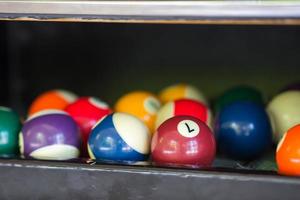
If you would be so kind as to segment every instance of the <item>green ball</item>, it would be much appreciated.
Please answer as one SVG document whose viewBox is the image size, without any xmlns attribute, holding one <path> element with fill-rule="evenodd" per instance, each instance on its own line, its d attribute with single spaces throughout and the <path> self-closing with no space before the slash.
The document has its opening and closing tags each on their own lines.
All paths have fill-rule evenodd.
<svg viewBox="0 0 300 200">
<path fill-rule="evenodd" d="M 13 111 L 11 109 L 4 107 L 0 107 L 0 157 L 13 157 L 17 155 L 18 155 L 19 151 L 18 144 L 18 138 L 19 132 L 21 128 L 21 124 L 19 116 Z"/>
<path fill-rule="evenodd" d="M 237 86 L 239 87 L 235 87 L 228 90 L 222 95 L 219 97 L 215 103 L 215 111 L 216 113 L 223 109 L 226 106 L 237 101 L 250 101 L 256 103 L 263 104 L 263 98 L 261 93 L 257 89 L 247 86 Z"/>
</svg>

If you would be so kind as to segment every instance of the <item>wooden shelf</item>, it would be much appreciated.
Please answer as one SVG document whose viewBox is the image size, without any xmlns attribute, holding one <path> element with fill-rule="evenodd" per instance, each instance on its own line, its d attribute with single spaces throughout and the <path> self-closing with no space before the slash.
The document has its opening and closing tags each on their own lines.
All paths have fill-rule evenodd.
<svg viewBox="0 0 300 200">
<path fill-rule="evenodd" d="M 7 20 L 30 21 L 47 21 L 98 22 L 117 22 L 140 23 L 166 23 L 209 24 L 270 24 L 289 25 L 291 24 L 300 25 L 300 1 L 152 1 L 105 1 L 93 0 L 81 1 L 75 0 L 71 1 L 65 0 L 31 0 L 9 1 L 0 0 L 0 20 Z"/>
</svg>

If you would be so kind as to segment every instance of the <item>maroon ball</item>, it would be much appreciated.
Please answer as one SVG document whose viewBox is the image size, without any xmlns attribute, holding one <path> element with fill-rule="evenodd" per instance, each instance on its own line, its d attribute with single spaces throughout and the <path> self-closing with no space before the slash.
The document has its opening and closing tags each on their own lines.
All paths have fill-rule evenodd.
<svg viewBox="0 0 300 200">
<path fill-rule="evenodd" d="M 26 121 L 25 122 L 20 134 L 20 151 L 23 156 L 27 158 L 43 159 L 48 160 L 67 160 L 72 159 L 78 157 L 80 144 L 81 145 L 79 128 L 73 119 L 66 113 L 62 111 L 52 110 L 46 110 L 35 114 Z"/>
<path fill-rule="evenodd" d="M 156 164 L 161 165 L 176 166 L 199 167 L 210 167 L 215 157 L 216 149 L 215 139 L 211 130 L 205 123 L 194 117 L 188 116 L 176 116 L 163 122 L 157 130 L 152 139 L 151 152 L 152 150 L 152 159 Z"/>
</svg>

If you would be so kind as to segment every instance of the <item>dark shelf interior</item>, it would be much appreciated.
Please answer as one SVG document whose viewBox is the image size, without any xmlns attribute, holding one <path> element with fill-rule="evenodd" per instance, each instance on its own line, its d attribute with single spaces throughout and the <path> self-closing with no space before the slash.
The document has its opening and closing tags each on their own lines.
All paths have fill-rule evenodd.
<svg viewBox="0 0 300 200">
<path fill-rule="evenodd" d="M 96 96 L 106 101 L 112 106 L 121 95 L 132 90 L 142 89 L 157 92 L 164 87 L 177 82 L 185 82 L 193 84 L 198 87 L 207 95 L 211 102 L 226 89 L 236 85 L 248 85 L 256 87 L 265 95 L 265 103 L 286 84 L 299 80 L 299 74 L 300 30 L 298 26 L 187 25 L 130 24 L 23 22 L 0 22 L 0 72 L 1 105 L 5 105 L 13 108 L 25 118 L 28 106 L 38 94 L 48 89 L 61 88 L 71 90 L 81 96 Z M 232 199 L 255 199 L 287 199 L 299 196 L 300 179 L 280 176 L 259 164 L 267 160 L 264 156 L 261 160 L 241 164 L 237 169 L 235 161 L 217 162 L 217 167 L 212 170 L 204 170 L 170 169 L 153 167 L 104 165 L 92 165 L 80 163 L 28 161 L 20 160 L 0 160 L 0 178 L 7 184 L 0 188 L 0 193 L 7 199 L 30 197 L 37 199 L 41 197 L 50 198 L 57 197 L 62 198 L 88 198 L 125 199 L 138 198 L 155 199 L 181 199 L 185 194 L 187 198 Z M 25 188 L 18 193 L 12 193 L 15 188 L 21 188 Z"/>
</svg>

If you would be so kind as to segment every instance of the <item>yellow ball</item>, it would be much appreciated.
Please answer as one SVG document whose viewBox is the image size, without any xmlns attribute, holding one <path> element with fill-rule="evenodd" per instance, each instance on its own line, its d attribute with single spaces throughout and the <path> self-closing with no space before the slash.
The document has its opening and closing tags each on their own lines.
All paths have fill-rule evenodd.
<svg viewBox="0 0 300 200">
<path fill-rule="evenodd" d="M 201 91 L 200 91 L 195 87 L 194 86 L 182 83 L 178 84 L 176 84 L 168 87 L 162 90 L 159 94 L 159 98 L 160 100 L 163 104 L 168 102 L 180 99 L 190 99 L 199 101 L 207 105 L 207 101 L 205 97 L 202 93 Z"/>
<path fill-rule="evenodd" d="M 269 115 L 271 122 L 273 130 L 273 137 L 276 142 L 278 142 L 286 131 L 292 127 L 298 124 L 300 124 L 300 92 L 298 91 L 286 91 L 274 97 L 271 101 L 267 107 L 267 111 Z"/>
<path fill-rule="evenodd" d="M 118 100 L 115 106 L 115 111 L 118 112 L 123 112 L 131 114 L 137 117 L 143 121 L 148 127 L 152 134 L 154 131 L 154 126 L 157 114 L 158 111 L 161 105 L 161 104 L 158 98 L 153 94 L 149 92 L 143 91 L 134 91 L 123 96 Z"/>
</svg>

